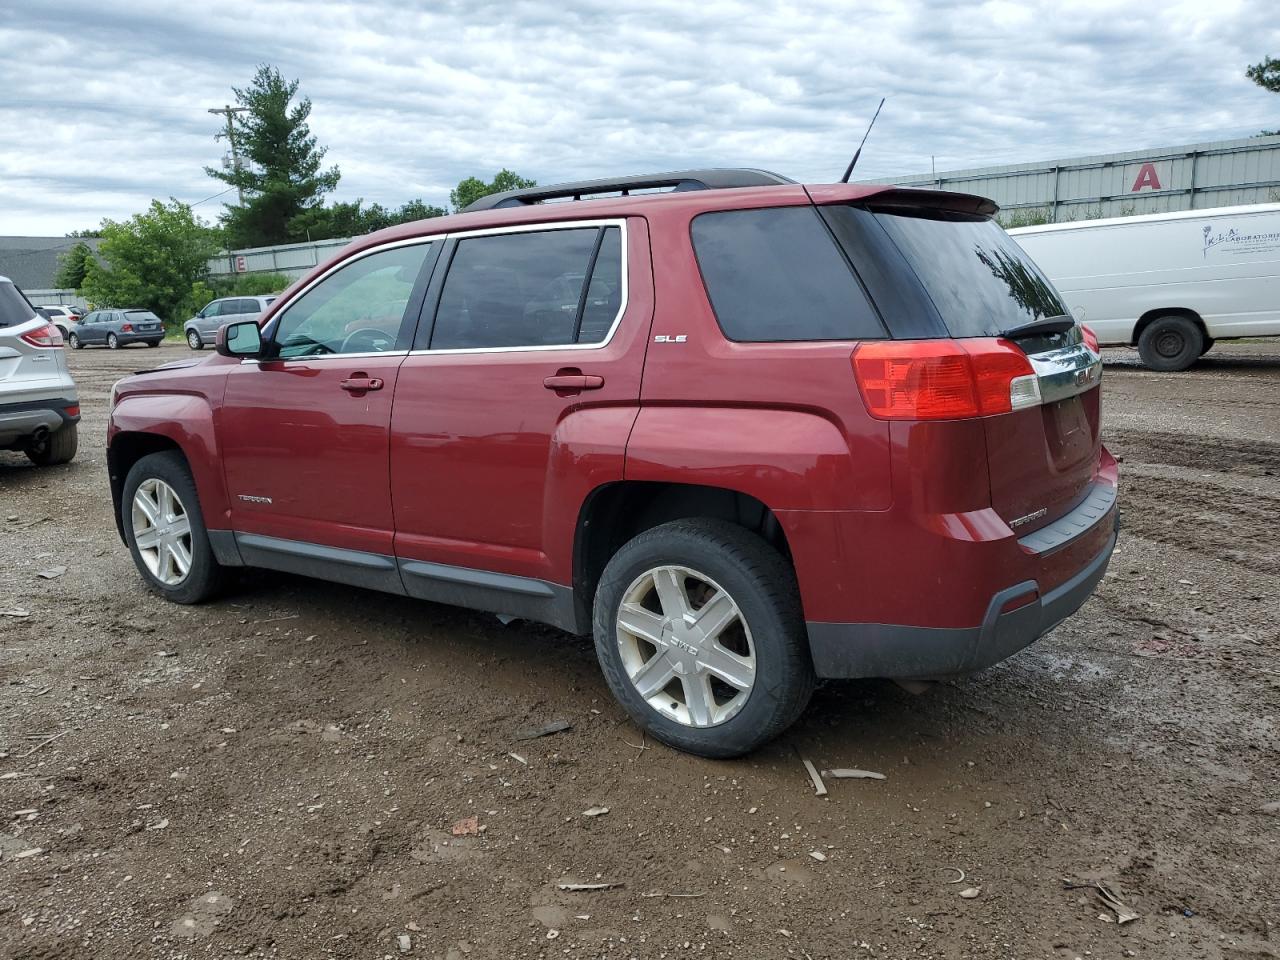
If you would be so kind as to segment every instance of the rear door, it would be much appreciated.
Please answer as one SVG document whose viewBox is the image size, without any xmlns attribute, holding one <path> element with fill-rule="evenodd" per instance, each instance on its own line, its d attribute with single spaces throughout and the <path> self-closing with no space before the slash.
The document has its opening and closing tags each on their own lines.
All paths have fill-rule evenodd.
<svg viewBox="0 0 1280 960">
<path fill-rule="evenodd" d="M 443 255 L 414 348 L 400 372 L 392 418 L 391 473 L 396 525 L 396 549 L 409 593 L 444 600 L 464 582 L 476 590 L 474 569 L 507 574 L 491 596 L 469 593 L 458 602 L 510 613 L 523 612 L 505 586 L 535 600 L 550 589 L 531 580 L 569 585 L 569 556 L 579 506 L 592 485 L 620 478 L 627 436 L 636 416 L 645 348 L 654 308 L 647 236 L 643 221 L 633 219 L 550 224 L 452 235 Z"/>
<path fill-rule="evenodd" d="M 916 274 L 951 338 L 1002 337 L 1012 340 L 1028 357 L 1038 378 L 1039 404 L 983 419 L 993 508 L 1022 535 L 1050 523 L 1086 498 L 1097 468 L 1100 445 L 1100 356 L 1084 344 L 1078 324 L 1053 334 L 1018 334 L 1017 328 L 1038 321 L 1068 317 L 1068 311 L 1056 290 L 1028 255 L 991 218 L 948 211 L 896 207 L 871 214 Z"/>
</svg>

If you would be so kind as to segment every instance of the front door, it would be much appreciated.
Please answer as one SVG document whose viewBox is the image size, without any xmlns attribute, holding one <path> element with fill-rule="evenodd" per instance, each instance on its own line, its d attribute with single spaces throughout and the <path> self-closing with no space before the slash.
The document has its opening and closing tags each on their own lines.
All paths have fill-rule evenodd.
<svg viewBox="0 0 1280 960">
<path fill-rule="evenodd" d="M 245 562 L 386 588 L 399 584 L 392 560 L 392 521 L 388 469 L 388 430 L 397 375 L 408 349 L 426 281 L 432 243 L 417 242 L 373 249 L 341 264 L 294 297 L 264 330 L 264 359 L 243 362 L 229 373 L 218 430 L 231 508 L 230 524 Z"/>
<path fill-rule="evenodd" d="M 413 595 L 556 621 L 570 580 L 569 563 L 578 509 L 592 486 L 620 479 L 626 440 L 637 413 L 644 354 L 653 308 L 647 237 L 642 220 L 547 225 L 451 237 L 436 273 L 448 272 L 433 287 L 413 351 L 401 368 L 392 418 L 391 469 L 398 555 L 406 590 Z"/>
</svg>

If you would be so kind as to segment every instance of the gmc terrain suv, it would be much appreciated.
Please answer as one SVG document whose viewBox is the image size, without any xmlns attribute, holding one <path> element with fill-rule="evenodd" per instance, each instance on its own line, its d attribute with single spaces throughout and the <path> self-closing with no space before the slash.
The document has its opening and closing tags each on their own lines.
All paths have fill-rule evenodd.
<svg viewBox="0 0 1280 960">
<path fill-rule="evenodd" d="M 1099 442 L 1101 358 L 1089 333 L 1073 322 L 1047 279 L 992 219 L 997 207 L 981 197 L 880 186 L 802 185 L 760 170 L 706 170 L 536 188 L 485 197 L 460 214 L 392 228 L 358 240 L 280 297 L 260 319 L 222 327 L 215 356 L 126 378 L 114 387 L 108 462 L 119 529 L 148 585 L 178 603 L 212 597 L 228 567 L 267 567 L 592 632 L 606 682 L 635 721 L 665 743 L 712 758 L 740 754 L 783 731 L 804 709 L 817 677 L 935 678 L 975 672 L 1020 650 L 1076 610 L 1103 576 L 1117 532 L 1116 463 Z"/>
</svg>

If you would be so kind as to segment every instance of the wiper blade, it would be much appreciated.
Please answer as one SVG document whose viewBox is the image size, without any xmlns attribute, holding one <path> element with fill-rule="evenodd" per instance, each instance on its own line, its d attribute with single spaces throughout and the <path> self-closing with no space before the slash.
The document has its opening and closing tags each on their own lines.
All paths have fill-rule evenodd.
<svg viewBox="0 0 1280 960">
<path fill-rule="evenodd" d="M 1064 333 L 1070 330 L 1075 324 L 1075 320 L 1066 314 L 1060 316 L 1044 318 L 1002 330 L 1001 336 L 1013 339 L 1024 337 Z"/>
</svg>

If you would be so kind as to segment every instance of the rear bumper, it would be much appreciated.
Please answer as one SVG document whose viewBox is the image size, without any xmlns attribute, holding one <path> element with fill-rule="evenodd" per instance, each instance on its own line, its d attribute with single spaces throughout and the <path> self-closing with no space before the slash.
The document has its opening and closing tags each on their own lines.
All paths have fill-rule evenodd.
<svg viewBox="0 0 1280 960">
<path fill-rule="evenodd" d="M 988 667 L 1023 649 L 1075 612 L 1086 601 L 1104 575 L 1118 536 L 1119 514 L 1109 509 L 1103 513 L 1112 516 L 1110 535 L 1103 548 L 1069 578 L 1042 594 L 1036 580 L 1025 580 L 991 594 L 982 623 L 972 627 L 933 627 L 870 623 L 808 622 L 807 628 L 813 662 L 817 676 L 831 678 L 881 677 L 892 678 L 930 678 L 966 674 Z M 1028 597 L 1035 598 L 1017 607 L 1017 602 Z"/>
<path fill-rule="evenodd" d="M 78 422 L 80 415 L 68 413 L 68 408 L 78 408 L 78 399 L 61 398 L 31 401 L 10 404 L 0 403 L 0 447 L 5 447 L 26 439 L 42 429 L 52 433 L 66 424 Z"/>
</svg>

